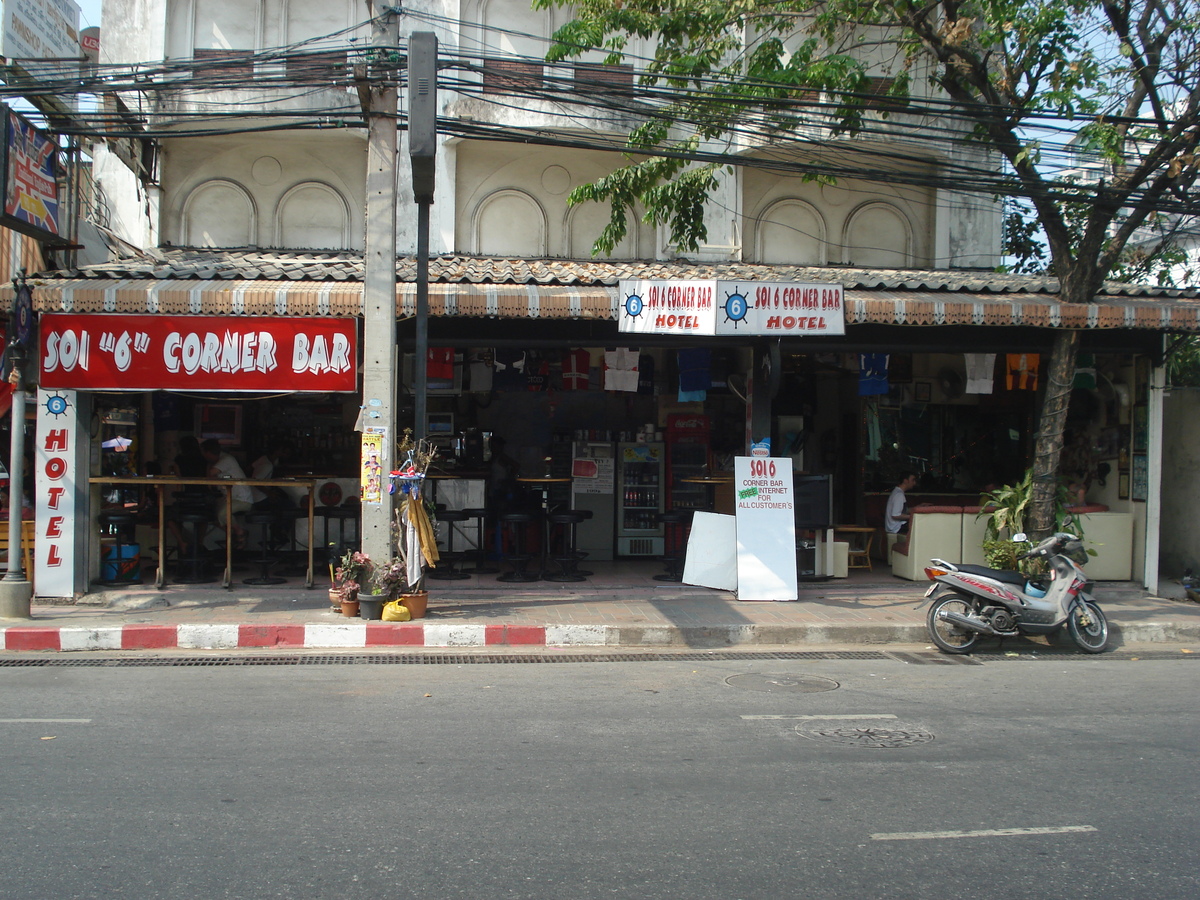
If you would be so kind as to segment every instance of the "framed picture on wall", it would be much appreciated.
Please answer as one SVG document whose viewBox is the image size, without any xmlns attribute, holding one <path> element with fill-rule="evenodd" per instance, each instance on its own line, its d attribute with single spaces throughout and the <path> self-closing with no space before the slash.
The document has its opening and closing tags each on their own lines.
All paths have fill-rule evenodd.
<svg viewBox="0 0 1200 900">
<path fill-rule="evenodd" d="M 929 402 L 931 398 L 931 382 L 916 382 L 914 386 L 914 398 L 916 402 Z"/>
<path fill-rule="evenodd" d="M 1133 440 L 1133 453 L 1144 453 L 1148 448 L 1148 407 L 1143 405 L 1133 407 L 1132 414 Z"/>
<path fill-rule="evenodd" d="M 194 432 L 198 440 L 202 441 L 212 438 L 217 439 L 223 446 L 240 446 L 242 434 L 242 409 L 240 405 L 209 403 L 196 405 Z"/>
<path fill-rule="evenodd" d="M 1130 487 L 1130 476 L 1129 472 L 1120 472 L 1118 480 L 1118 499 L 1126 500 L 1129 499 Z"/>
<path fill-rule="evenodd" d="M 1133 460 L 1131 479 L 1131 499 L 1135 501 L 1146 501 L 1148 496 L 1148 457 L 1144 455 L 1134 455 Z"/>
</svg>

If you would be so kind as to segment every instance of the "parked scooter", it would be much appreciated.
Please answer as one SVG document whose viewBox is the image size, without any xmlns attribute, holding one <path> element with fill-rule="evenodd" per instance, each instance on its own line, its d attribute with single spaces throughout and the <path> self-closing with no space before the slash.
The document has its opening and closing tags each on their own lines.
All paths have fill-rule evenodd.
<svg viewBox="0 0 1200 900">
<path fill-rule="evenodd" d="M 925 621 L 931 640 L 944 652 L 958 654 L 968 653 L 983 636 L 1056 635 L 1064 626 L 1074 643 L 1086 653 L 1101 653 L 1109 640 L 1106 617 L 1088 591 L 1090 583 L 1080 564 L 1088 558 L 1079 537 L 1059 531 L 1020 555 L 1018 559 L 1045 558 L 1048 564 L 1048 574 L 1032 579 L 1019 572 L 933 559 L 924 572 L 934 582 L 924 596 L 933 601 Z M 1027 536 L 1018 533 L 1013 540 L 1024 544 Z"/>
</svg>

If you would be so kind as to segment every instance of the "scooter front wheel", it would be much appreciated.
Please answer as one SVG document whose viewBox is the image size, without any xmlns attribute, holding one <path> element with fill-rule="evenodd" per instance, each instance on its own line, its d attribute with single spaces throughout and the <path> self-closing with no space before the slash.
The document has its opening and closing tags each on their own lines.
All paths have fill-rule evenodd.
<svg viewBox="0 0 1200 900">
<path fill-rule="evenodd" d="M 1066 625 L 1070 637 L 1079 648 L 1087 653 L 1101 653 L 1108 643 L 1108 626 L 1105 616 L 1098 606 L 1088 601 L 1084 601 L 1075 605 L 1069 614 Z"/>
<path fill-rule="evenodd" d="M 936 599 L 932 604 L 927 615 L 927 630 L 931 639 L 938 648 L 947 653 L 962 654 L 969 652 L 975 645 L 981 636 L 979 632 L 974 631 L 944 619 L 941 614 L 946 611 L 968 617 L 974 613 L 973 604 L 957 594 Z"/>
</svg>

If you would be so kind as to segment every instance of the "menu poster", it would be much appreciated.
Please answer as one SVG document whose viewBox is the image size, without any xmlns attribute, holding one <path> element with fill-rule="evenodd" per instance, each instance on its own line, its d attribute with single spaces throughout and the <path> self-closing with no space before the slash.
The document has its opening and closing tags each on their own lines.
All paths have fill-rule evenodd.
<svg viewBox="0 0 1200 900">
<path fill-rule="evenodd" d="M 735 457 L 735 511 L 737 530 L 738 599 L 744 601 L 793 601 L 798 599 L 794 512 L 794 495 L 791 460 L 787 458 L 763 457 Z"/>
<path fill-rule="evenodd" d="M 611 458 L 574 458 L 572 472 L 573 482 L 573 491 L 577 494 L 613 494 L 615 489 L 615 460 Z"/>
</svg>

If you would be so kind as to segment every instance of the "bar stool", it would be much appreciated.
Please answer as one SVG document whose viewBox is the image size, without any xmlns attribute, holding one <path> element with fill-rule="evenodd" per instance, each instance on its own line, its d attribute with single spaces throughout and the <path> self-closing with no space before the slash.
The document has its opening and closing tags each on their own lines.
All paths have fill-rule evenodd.
<svg viewBox="0 0 1200 900">
<path fill-rule="evenodd" d="M 464 551 L 464 556 L 473 563 L 472 574 L 492 574 L 499 573 L 499 569 L 490 565 L 488 561 L 490 552 L 485 545 L 486 529 L 486 522 L 489 512 L 486 508 L 467 508 L 463 510 L 469 519 L 474 519 L 476 524 L 476 549 Z"/>
<path fill-rule="evenodd" d="M 656 518 L 664 527 L 664 555 L 660 558 L 667 571 L 653 576 L 655 580 L 677 582 L 682 582 L 681 565 L 686 554 L 686 535 L 694 511 L 677 509 L 659 513 Z"/>
<path fill-rule="evenodd" d="M 527 532 L 531 525 L 537 521 L 537 516 L 529 512 L 509 512 L 499 515 L 500 527 L 504 529 L 509 539 L 510 552 L 506 554 L 506 560 L 512 567 L 512 571 L 499 575 L 496 580 L 503 582 L 516 583 L 534 582 L 540 579 L 540 575 L 527 571 L 534 557 L 528 552 L 527 539 Z"/>
<path fill-rule="evenodd" d="M 271 511 L 252 511 L 245 514 L 245 524 L 249 529 L 257 526 L 260 536 L 259 544 L 260 550 L 260 557 L 249 561 L 259 564 L 261 568 L 259 576 L 243 579 L 243 584 L 256 585 L 268 585 L 286 583 L 286 578 L 272 575 L 270 570 L 279 560 L 278 555 L 272 554 L 270 547 L 271 529 L 277 522 L 277 516 Z"/>
<path fill-rule="evenodd" d="M 101 567 L 99 584 L 107 586 L 118 586 L 142 583 L 138 546 L 132 536 L 126 541 L 126 534 L 131 534 L 136 525 L 136 514 L 124 511 L 106 510 L 98 514 L 98 523 L 103 535 L 109 536 L 112 540 L 106 542 L 102 540 L 101 551 Z M 132 548 L 132 552 L 127 552 L 127 548 Z"/>
<path fill-rule="evenodd" d="M 217 580 L 210 572 L 209 560 L 204 556 L 201 544 L 202 529 L 212 522 L 212 518 L 208 513 L 195 510 L 183 509 L 178 512 L 176 518 L 183 530 L 190 528 L 189 553 L 180 555 L 175 580 L 180 583 L 189 584 L 209 583 Z"/>
<path fill-rule="evenodd" d="M 323 534 L 324 546 L 330 555 L 330 559 L 339 555 L 346 549 L 356 549 L 359 541 L 358 520 L 360 510 L 356 508 L 341 505 L 317 507 L 314 511 L 315 515 L 323 518 Z M 330 531 L 330 521 L 336 522 L 338 530 L 337 551 L 331 550 Z M 348 522 L 353 524 L 354 538 L 353 544 L 346 541 L 346 526 Z"/>
<path fill-rule="evenodd" d="M 440 580 L 459 580 L 471 578 L 469 574 L 461 571 L 459 567 L 465 558 L 465 554 L 454 550 L 455 536 L 455 524 L 467 521 L 470 517 L 466 511 L 438 509 L 434 513 L 437 522 L 446 523 L 448 529 L 447 538 L 447 551 L 439 554 L 441 562 L 446 565 L 430 569 L 427 574 L 429 578 Z"/>
<path fill-rule="evenodd" d="M 556 542 L 554 533 L 550 535 L 549 559 L 553 560 L 561 570 L 557 573 L 544 575 L 545 580 L 556 582 L 576 582 L 585 581 L 586 577 L 576 569 L 581 558 L 576 547 L 576 526 L 586 518 L 581 512 L 570 510 L 550 514 L 548 518 L 551 527 L 558 526 Z"/>
<path fill-rule="evenodd" d="M 571 511 L 581 517 L 581 521 L 592 519 L 594 515 L 593 510 L 587 509 L 576 509 Z M 582 551 L 578 550 L 576 545 L 575 554 L 579 562 L 589 557 L 588 551 Z M 585 577 L 591 577 L 595 574 L 594 571 L 575 568 L 576 573 Z"/>
<path fill-rule="evenodd" d="M 301 553 L 297 546 L 296 529 L 297 523 L 302 519 L 306 519 L 306 512 L 296 507 L 284 507 L 271 511 L 276 519 L 270 530 L 272 535 L 273 547 L 279 555 L 281 560 L 290 570 L 298 565 L 300 574 L 304 572 L 307 566 L 305 554 Z"/>
</svg>

